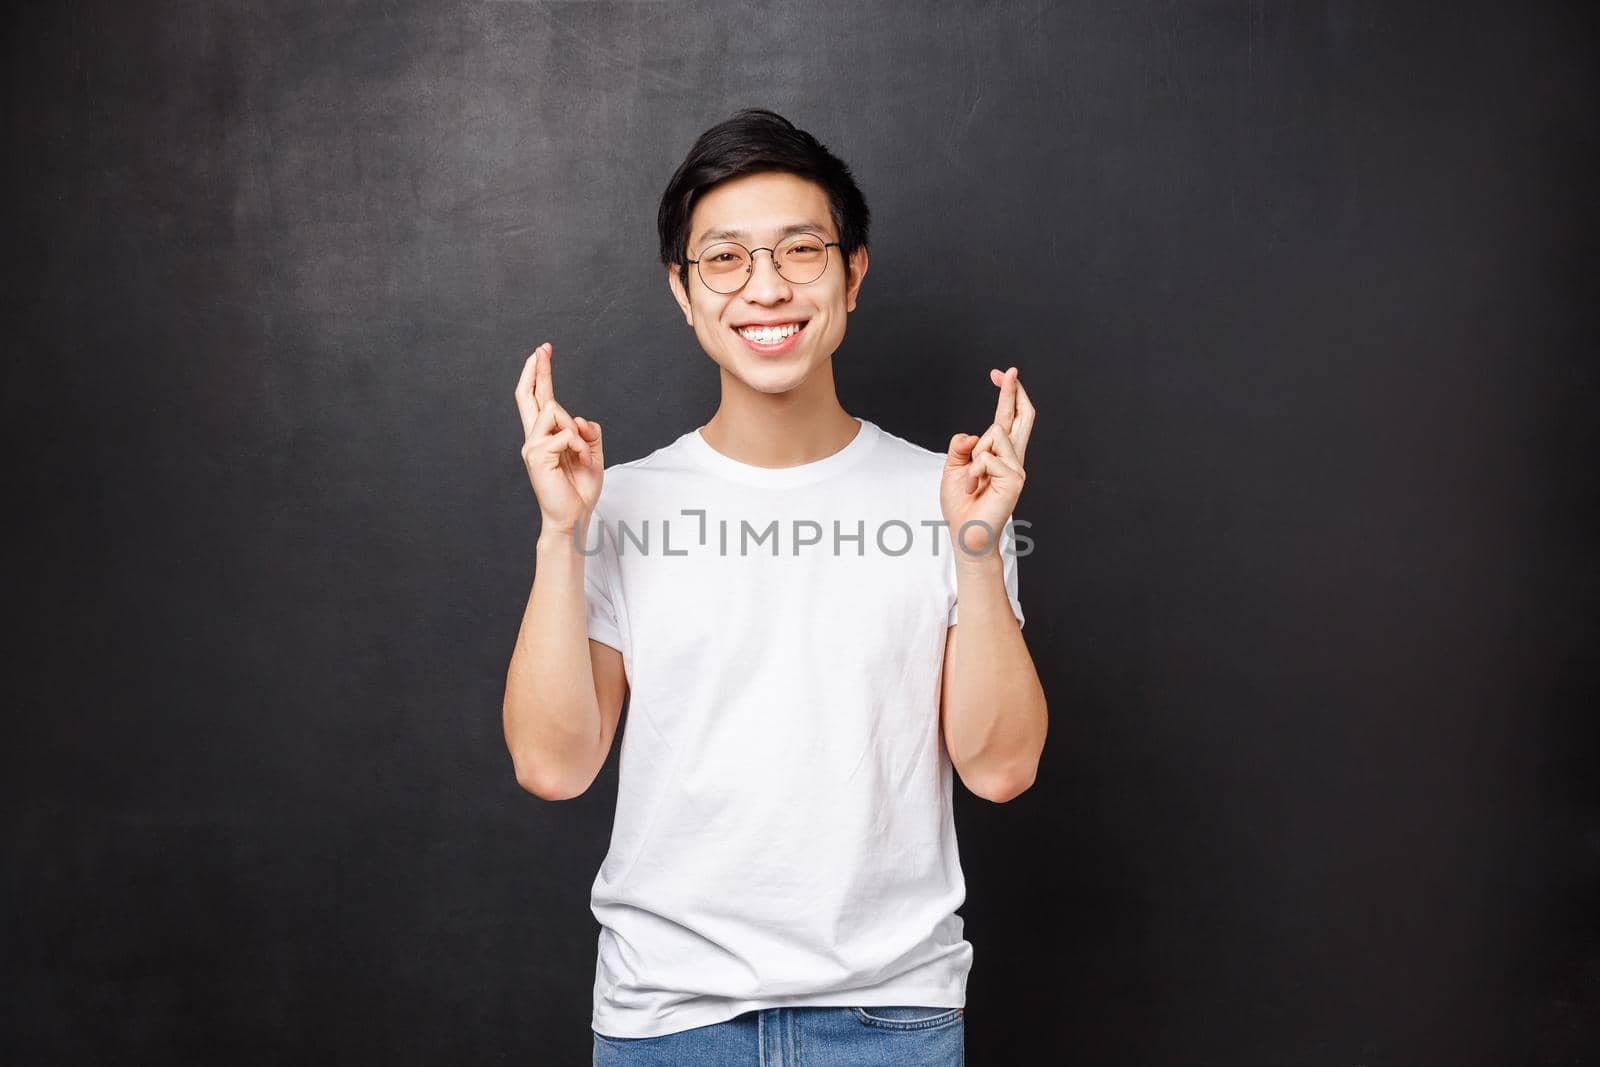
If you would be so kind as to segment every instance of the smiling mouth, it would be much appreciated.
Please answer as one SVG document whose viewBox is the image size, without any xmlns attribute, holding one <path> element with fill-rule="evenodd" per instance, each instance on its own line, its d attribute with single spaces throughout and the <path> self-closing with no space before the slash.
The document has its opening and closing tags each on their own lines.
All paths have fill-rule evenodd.
<svg viewBox="0 0 1600 1067">
<path fill-rule="evenodd" d="M 746 339 L 756 341 L 756 343 L 778 343 L 802 332 L 808 324 L 809 320 L 797 320 L 793 322 L 783 324 L 775 329 L 782 330 L 787 330 L 791 327 L 798 327 L 791 332 L 779 336 L 777 342 L 763 342 L 757 337 L 750 337 L 744 331 L 750 327 L 733 327 L 734 331 Z"/>
<path fill-rule="evenodd" d="M 750 353 L 775 360 L 785 357 L 799 347 L 805 332 L 806 326 L 810 325 L 810 320 L 804 320 L 798 329 L 784 338 L 780 338 L 776 341 L 756 341 L 739 332 L 738 326 L 729 326 Z"/>
</svg>

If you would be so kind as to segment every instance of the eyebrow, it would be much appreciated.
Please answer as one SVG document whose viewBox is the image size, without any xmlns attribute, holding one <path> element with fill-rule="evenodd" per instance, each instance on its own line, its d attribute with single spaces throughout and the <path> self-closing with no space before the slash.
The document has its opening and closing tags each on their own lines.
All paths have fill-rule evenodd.
<svg viewBox="0 0 1600 1067">
<path fill-rule="evenodd" d="M 779 232 L 780 239 L 795 233 L 804 232 L 816 233 L 825 237 L 827 233 L 827 228 L 815 222 L 802 222 L 789 224 Z M 710 240 L 745 240 L 748 236 L 746 231 L 738 229 L 719 229 L 702 235 L 700 241 L 696 244 L 703 245 Z"/>
</svg>

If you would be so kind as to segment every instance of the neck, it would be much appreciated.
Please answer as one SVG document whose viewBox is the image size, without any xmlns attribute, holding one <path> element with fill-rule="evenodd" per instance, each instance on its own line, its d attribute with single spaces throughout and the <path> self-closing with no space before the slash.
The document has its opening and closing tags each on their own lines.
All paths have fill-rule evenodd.
<svg viewBox="0 0 1600 1067">
<path fill-rule="evenodd" d="M 741 463 L 766 468 L 791 467 L 820 460 L 845 448 L 860 430 L 858 422 L 841 407 L 835 392 L 830 365 L 818 368 L 801 387 L 775 395 L 754 390 L 724 370 L 722 374 L 722 398 L 718 410 L 699 432 L 715 450 Z"/>
</svg>

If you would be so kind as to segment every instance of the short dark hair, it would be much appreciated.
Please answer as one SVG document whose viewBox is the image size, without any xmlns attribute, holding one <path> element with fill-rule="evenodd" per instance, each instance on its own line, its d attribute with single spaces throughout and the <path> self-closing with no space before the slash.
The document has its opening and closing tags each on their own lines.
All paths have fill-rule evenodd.
<svg viewBox="0 0 1600 1067">
<path fill-rule="evenodd" d="M 698 200 L 715 185 L 727 180 L 755 173 L 786 172 L 816 182 L 826 193 L 847 273 L 853 251 L 867 246 L 871 212 L 847 165 L 809 133 L 799 129 L 781 115 L 767 109 L 749 108 L 738 112 L 701 134 L 670 180 L 661 200 L 658 212 L 661 263 L 679 268 L 681 284 L 688 286 L 687 247 L 691 215 Z"/>
</svg>

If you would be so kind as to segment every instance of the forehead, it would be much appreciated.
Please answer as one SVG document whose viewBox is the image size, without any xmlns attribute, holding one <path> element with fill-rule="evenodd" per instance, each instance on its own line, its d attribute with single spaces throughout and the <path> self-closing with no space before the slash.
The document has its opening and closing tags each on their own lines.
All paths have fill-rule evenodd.
<svg viewBox="0 0 1600 1067">
<path fill-rule="evenodd" d="M 804 230 L 818 233 L 826 237 L 832 233 L 831 214 L 826 194 L 816 182 L 785 173 L 767 173 L 744 176 L 717 184 L 697 201 L 690 220 L 689 245 L 694 248 L 710 240 L 764 241 L 779 240 L 792 233 Z"/>
</svg>

